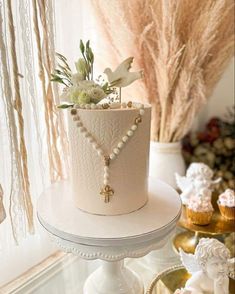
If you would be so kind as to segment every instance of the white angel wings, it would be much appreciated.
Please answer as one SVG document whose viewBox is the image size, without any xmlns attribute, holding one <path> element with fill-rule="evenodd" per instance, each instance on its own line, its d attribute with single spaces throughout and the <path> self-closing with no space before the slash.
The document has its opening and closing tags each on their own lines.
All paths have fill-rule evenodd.
<svg viewBox="0 0 235 294">
<path fill-rule="evenodd" d="M 183 265 L 190 274 L 193 274 L 201 270 L 201 268 L 198 263 L 194 255 L 186 253 L 180 248 L 179 251 L 181 260 Z"/>
<path fill-rule="evenodd" d="M 194 187 L 193 182 L 188 178 L 184 176 L 180 176 L 179 174 L 175 173 L 176 181 L 177 185 L 180 189 L 183 192 L 180 194 L 182 202 L 184 205 L 188 204 L 188 202 L 190 198 L 192 193 L 193 193 Z"/>
</svg>

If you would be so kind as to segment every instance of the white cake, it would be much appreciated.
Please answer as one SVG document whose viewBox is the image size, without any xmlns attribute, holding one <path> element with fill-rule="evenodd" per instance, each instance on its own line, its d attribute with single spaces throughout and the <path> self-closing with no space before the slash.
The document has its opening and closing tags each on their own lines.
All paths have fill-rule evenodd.
<svg viewBox="0 0 235 294">
<path fill-rule="evenodd" d="M 73 197 L 76 206 L 80 209 L 89 213 L 104 215 L 117 215 L 129 213 L 139 209 L 145 205 L 148 200 L 148 174 L 149 154 L 150 132 L 151 108 L 149 105 L 145 105 L 142 117 L 142 122 L 138 124 L 137 129 L 129 136 L 127 142 L 123 142 L 122 139 L 132 127 L 139 114 L 140 109 L 134 108 L 102 109 L 77 109 L 77 114 L 80 123 L 80 127 L 77 126 L 77 121 L 74 115 L 69 114 L 69 135 L 71 162 L 71 173 Z M 111 192 L 105 202 L 101 191 L 104 186 L 104 172 L 105 166 L 103 157 L 98 155 L 98 150 L 102 150 L 105 155 L 111 155 L 115 147 L 118 154 L 115 159 L 111 160 L 108 167 L 109 173 L 108 183 L 110 187 Z M 95 142 L 89 141 L 90 134 L 93 137 Z M 119 144 L 120 148 L 116 148 L 121 141 L 124 144 Z"/>
</svg>

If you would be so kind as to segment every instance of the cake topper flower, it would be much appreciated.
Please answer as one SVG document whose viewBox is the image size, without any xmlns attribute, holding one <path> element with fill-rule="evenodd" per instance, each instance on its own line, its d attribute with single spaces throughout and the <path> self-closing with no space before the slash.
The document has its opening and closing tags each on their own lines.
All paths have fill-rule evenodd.
<svg viewBox="0 0 235 294">
<path fill-rule="evenodd" d="M 116 87 L 125 87 L 144 75 L 142 71 L 136 72 L 129 72 L 129 70 L 133 61 L 133 57 L 129 57 L 120 64 L 113 73 L 110 68 L 106 68 L 104 72 L 107 76 L 108 80 L 106 80 L 100 75 L 98 79 L 94 80 L 93 70 L 94 66 L 94 55 L 90 45 L 90 41 L 88 41 L 84 44 L 82 40 L 80 40 L 80 52 L 82 56 L 75 64 L 76 72 L 73 73 L 65 57 L 61 54 L 57 53 L 58 61 L 58 67 L 51 76 L 51 81 L 61 83 L 64 87 L 63 92 L 60 98 L 67 103 L 62 103 L 58 108 L 67 108 L 72 106 L 75 104 L 98 104 L 103 98 L 108 98 L 110 94 L 116 94 Z M 121 99 L 120 95 L 119 99 Z M 121 89 L 120 94 L 121 96 Z"/>
<path fill-rule="evenodd" d="M 230 253 L 224 244 L 217 240 L 212 238 L 201 238 L 196 248 L 194 255 L 185 253 L 181 248 L 180 253 L 181 260 L 183 264 L 189 273 L 192 274 L 191 278 L 186 282 L 185 289 L 191 291 L 190 294 L 203 294 L 207 293 L 212 294 L 229 294 L 229 276 L 233 274 L 234 270 L 234 258 L 230 260 Z"/>
</svg>

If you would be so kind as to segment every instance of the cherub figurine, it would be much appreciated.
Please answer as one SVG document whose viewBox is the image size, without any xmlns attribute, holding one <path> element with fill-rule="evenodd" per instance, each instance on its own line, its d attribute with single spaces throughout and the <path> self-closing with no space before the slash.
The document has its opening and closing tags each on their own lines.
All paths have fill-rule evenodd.
<svg viewBox="0 0 235 294">
<path fill-rule="evenodd" d="M 180 253 L 182 263 L 190 274 L 192 274 L 191 278 L 187 281 L 184 289 L 190 291 L 191 294 L 229 294 L 229 275 L 231 271 L 234 271 L 234 258 L 230 260 L 230 252 L 224 244 L 217 240 L 212 238 L 201 238 L 196 248 L 194 255 L 185 253 L 181 248 Z"/>
<path fill-rule="evenodd" d="M 192 163 L 187 170 L 185 178 L 184 176 L 177 175 L 179 174 L 175 174 L 178 187 L 181 189 L 182 193 L 180 194 L 183 205 L 187 205 L 189 200 L 191 196 L 199 195 L 211 195 L 212 190 L 214 185 L 218 184 L 221 180 L 221 178 L 219 178 L 213 181 L 212 179 L 213 175 L 213 172 L 206 164 L 202 163 Z"/>
</svg>

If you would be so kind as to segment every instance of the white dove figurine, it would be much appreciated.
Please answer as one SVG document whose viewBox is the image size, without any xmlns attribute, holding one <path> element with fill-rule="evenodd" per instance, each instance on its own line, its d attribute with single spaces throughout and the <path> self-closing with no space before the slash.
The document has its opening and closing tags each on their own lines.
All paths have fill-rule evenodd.
<svg viewBox="0 0 235 294">
<path fill-rule="evenodd" d="M 130 57 L 126 59 L 113 71 L 109 68 L 105 68 L 104 72 L 107 76 L 108 81 L 111 86 L 119 87 L 120 91 L 120 101 L 121 99 L 121 88 L 129 85 L 134 82 L 134 81 L 143 77 L 143 70 L 140 70 L 136 72 L 130 72 L 131 65 L 133 61 L 134 57 Z"/>
</svg>

